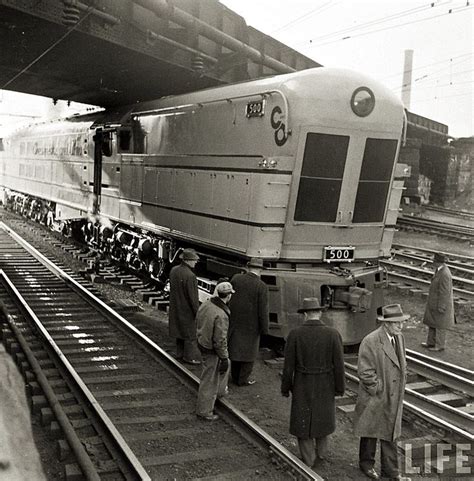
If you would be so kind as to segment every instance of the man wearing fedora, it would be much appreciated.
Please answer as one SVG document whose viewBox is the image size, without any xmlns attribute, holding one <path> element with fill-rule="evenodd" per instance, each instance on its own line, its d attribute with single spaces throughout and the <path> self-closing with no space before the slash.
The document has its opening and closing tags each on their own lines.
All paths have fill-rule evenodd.
<svg viewBox="0 0 474 481">
<path fill-rule="evenodd" d="M 202 355 L 203 365 L 197 400 L 196 414 L 199 418 L 210 421 L 218 420 L 218 415 L 213 413 L 216 398 L 224 396 L 227 392 L 227 387 L 229 367 L 227 340 L 230 311 L 227 305 L 235 291 L 229 282 L 219 282 L 216 287 L 214 296 L 203 303 L 200 307 L 196 316 L 198 345 Z"/>
<path fill-rule="evenodd" d="M 181 263 L 170 270 L 169 332 L 170 336 L 175 338 L 177 349 L 176 358 L 190 364 L 200 364 L 200 353 L 197 346 L 196 335 L 196 323 L 195 319 L 199 306 L 197 279 L 193 271 L 199 259 L 199 257 L 193 249 L 184 249 L 180 255 Z"/>
<path fill-rule="evenodd" d="M 305 319 L 304 323 L 290 332 L 286 341 L 284 365 L 281 386 L 281 394 L 286 397 L 292 392 L 290 424 L 290 433 L 297 437 L 302 460 L 310 467 L 324 460 L 327 452 L 328 437 L 335 429 L 335 395 L 344 395 L 345 379 L 342 338 L 337 330 L 324 324 L 321 319 L 323 308 L 317 298 L 306 298 L 298 312 L 304 313 Z"/>
<path fill-rule="evenodd" d="M 359 456 L 359 467 L 366 476 L 373 479 L 379 479 L 379 474 L 374 470 L 377 441 L 380 440 L 381 476 L 392 480 L 409 479 L 400 477 L 396 440 L 401 434 L 402 413 L 406 371 L 405 344 L 401 333 L 403 324 L 410 316 L 404 315 L 400 304 L 393 304 L 382 307 L 382 315 L 377 317 L 382 326 L 366 336 L 362 341 L 359 349 L 358 364 L 359 388 L 358 397 L 355 410 L 354 427 L 355 434 L 360 435 Z"/>
<path fill-rule="evenodd" d="M 229 304 L 231 313 L 230 317 L 228 345 L 231 362 L 231 374 L 233 382 L 239 386 L 253 385 L 256 381 L 250 378 L 253 368 L 254 362 L 258 355 L 260 336 L 268 333 L 269 314 L 268 301 L 268 287 L 260 278 L 260 273 L 263 268 L 263 259 L 253 258 L 247 263 L 247 272 L 237 274 L 230 280 L 235 292 Z"/>
<path fill-rule="evenodd" d="M 452 276 L 449 268 L 446 264 L 446 259 L 444 254 L 435 252 L 433 262 L 435 270 L 430 286 L 423 322 L 428 326 L 428 332 L 427 341 L 422 343 L 422 346 L 427 348 L 431 351 L 441 351 L 445 349 L 446 330 L 454 325 L 455 321 L 454 314 L 453 294 L 452 283 Z"/>
</svg>

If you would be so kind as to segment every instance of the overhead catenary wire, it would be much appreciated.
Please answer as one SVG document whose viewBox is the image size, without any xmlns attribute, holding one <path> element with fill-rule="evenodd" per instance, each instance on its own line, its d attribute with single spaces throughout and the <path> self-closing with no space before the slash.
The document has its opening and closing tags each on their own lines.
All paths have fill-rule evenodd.
<svg viewBox="0 0 474 481">
<path fill-rule="evenodd" d="M 3 85 L 0 88 L 4 89 L 27 71 L 60 43 L 76 29 L 92 12 L 95 9 L 91 6 L 86 10 L 84 15 L 78 22 L 65 32 L 65 34 L 57 40 L 49 47 L 43 52 L 39 55 L 23 69 L 15 75 Z"/>
</svg>

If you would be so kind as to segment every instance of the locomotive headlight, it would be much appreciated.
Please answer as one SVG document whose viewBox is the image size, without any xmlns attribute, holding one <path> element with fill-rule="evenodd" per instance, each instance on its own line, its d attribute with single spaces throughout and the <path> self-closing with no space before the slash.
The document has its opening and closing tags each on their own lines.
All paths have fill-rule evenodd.
<svg viewBox="0 0 474 481">
<path fill-rule="evenodd" d="M 373 93 L 369 88 L 365 87 L 358 87 L 353 93 L 351 99 L 351 107 L 353 111 L 357 116 L 364 117 L 369 115 L 373 111 L 375 104 L 375 97 Z"/>
</svg>

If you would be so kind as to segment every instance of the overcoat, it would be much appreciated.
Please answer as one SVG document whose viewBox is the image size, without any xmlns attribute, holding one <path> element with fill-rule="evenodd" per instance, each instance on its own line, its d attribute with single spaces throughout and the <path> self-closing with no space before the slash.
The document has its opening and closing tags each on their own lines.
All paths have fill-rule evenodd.
<svg viewBox="0 0 474 481">
<path fill-rule="evenodd" d="M 406 375 L 406 368 L 405 347 L 403 335 L 397 335 L 398 356 L 390 341 L 385 328 L 382 326 L 366 336 L 360 344 L 358 362 L 359 390 L 355 411 L 354 424 L 355 434 L 361 437 L 367 437 L 393 441 L 401 435 L 402 412 Z"/>
<path fill-rule="evenodd" d="M 197 279 L 190 266 L 183 262 L 181 264 L 172 268 L 170 274 L 170 291 L 169 314 L 169 331 L 170 337 L 192 340 L 196 338 L 196 323 L 195 319 L 199 306 Z"/>
<path fill-rule="evenodd" d="M 281 387 L 281 391 L 284 395 L 292 391 L 292 398 L 290 422 L 290 433 L 302 439 L 325 437 L 335 431 L 335 395 L 343 395 L 345 387 L 345 379 L 342 340 L 338 331 L 332 327 L 326 326 L 319 320 L 309 320 L 290 332 L 286 341 L 284 366 Z"/>
<path fill-rule="evenodd" d="M 230 317 L 228 346 L 230 359 L 234 361 L 251 362 L 255 360 L 258 354 L 260 335 L 268 333 L 269 314 L 268 311 L 268 286 L 254 273 L 249 272 L 245 273 L 237 274 L 231 279 L 231 283 L 235 291 L 229 303 L 231 313 Z"/>
<path fill-rule="evenodd" d="M 454 325 L 454 309 L 453 300 L 452 277 L 451 273 L 448 267 L 443 264 L 439 270 L 434 275 L 430 285 L 428 297 L 423 323 L 433 328 L 438 328 L 445 329 Z"/>
<path fill-rule="evenodd" d="M 4 480 L 27 481 L 33 480 L 38 481 L 46 480 L 43 471 L 39 455 L 34 443 L 29 409 L 25 391 L 25 387 L 23 379 L 12 359 L 0 342 L 0 459 L 4 465 L 0 470 L 0 479 Z"/>
</svg>

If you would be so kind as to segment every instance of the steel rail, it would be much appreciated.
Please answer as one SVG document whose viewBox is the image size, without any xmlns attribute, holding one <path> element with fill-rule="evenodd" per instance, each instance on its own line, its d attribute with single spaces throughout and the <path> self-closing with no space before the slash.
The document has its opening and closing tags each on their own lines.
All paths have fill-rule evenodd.
<svg viewBox="0 0 474 481">
<path fill-rule="evenodd" d="M 390 283 L 391 278 L 399 278 L 404 280 L 413 282 L 415 284 L 421 285 L 424 287 L 428 287 L 432 281 L 428 280 L 422 279 L 405 274 L 402 274 L 395 271 L 387 271 L 389 277 L 388 280 Z M 455 292 L 459 297 L 471 299 L 474 298 L 474 292 L 454 287 L 453 286 L 453 292 Z M 386 264 L 386 261 L 381 261 L 381 264 Z"/>
<path fill-rule="evenodd" d="M 76 371 L 64 355 L 59 347 L 44 327 L 32 309 L 10 280 L 6 274 L 1 271 L 5 280 L 9 288 L 26 313 L 33 322 L 37 329 L 54 352 L 61 364 L 67 371 L 69 375 L 74 381 L 80 391 L 86 398 L 89 405 L 111 435 L 124 458 L 127 462 L 128 467 L 137 479 L 144 481 L 151 481 L 151 479 L 130 448 L 100 405 L 89 389 L 82 380 Z M 88 455 L 84 452 L 79 451 L 80 459 L 84 462 L 84 456 Z M 90 473 L 91 463 L 84 464 Z M 90 479 L 100 479 L 100 477 L 91 476 Z M 56 401 L 53 405 L 57 403 L 57 398 Z"/>
<path fill-rule="evenodd" d="M 391 259 L 398 258 L 402 258 L 420 262 L 422 265 L 427 264 L 433 265 L 433 260 L 424 256 L 423 253 L 419 254 L 412 252 L 407 252 L 403 250 L 393 250 Z M 461 262 L 454 262 L 450 260 L 446 260 L 446 265 L 454 272 L 465 274 L 474 278 L 474 263 L 472 267 Z M 433 274 L 433 271 L 424 270 L 424 272 Z M 467 281 L 470 279 L 461 278 Z"/>
<path fill-rule="evenodd" d="M 7 231 L 14 239 L 52 272 L 75 288 L 75 290 L 92 303 L 100 308 L 137 338 L 142 341 L 149 350 L 181 373 L 183 377 L 197 389 L 200 380 L 184 367 L 169 354 L 101 300 L 95 296 L 69 275 L 48 259 L 30 244 L 4 223 L 0 221 L 0 227 Z M 285 462 L 287 466 L 305 480 L 324 481 L 321 477 L 294 455 L 225 399 L 218 399 L 216 403 L 219 413 L 223 413 L 232 423 L 237 425 L 253 436 L 254 440 L 267 448 Z"/>
<path fill-rule="evenodd" d="M 450 372 L 446 369 L 434 365 L 430 365 L 426 360 L 418 359 L 407 352 L 406 355 L 406 359 L 410 370 L 421 376 L 429 378 L 457 391 L 463 392 L 469 396 L 474 398 L 474 381 L 461 376 L 455 373 Z"/>
<path fill-rule="evenodd" d="M 474 257 L 470 256 L 443 251 L 434 251 L 430 249 L 402 244 L 395 243 L 391 246 L 396 249 L 404 249 L 418 251 L 423 252 L 427 254 L 433 255 L 437 252 L 445 255 L 449 259 L 467 260 L 474 263 Z"/>
<path fill-rule="evenodd" d="M 414 350 L 406 349 L 406 354 L 410 356 L 430 363 L 434 366 L 436 366 L 449 371 L 463 377 L 468 380 L 473 381 L 474 379 L 474 371 L 448 362 L 437 358 L 432 357 Z"/>
<path fill-rule="evenodd" d="M 405 388 L 405 397 L 403 402 L 403 406 L 413 413 L 426 419 L 442 428 L 450 431 L 472 442 L 474 441 L 474 417 L 439 401 L 432 399 L 409 388 Z M 359 383 L 357 375 L 357 366 L 346 362 L 345 364 L 346 372 L 346 377 L 352 384 Z"/>
</svg>

